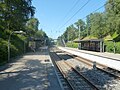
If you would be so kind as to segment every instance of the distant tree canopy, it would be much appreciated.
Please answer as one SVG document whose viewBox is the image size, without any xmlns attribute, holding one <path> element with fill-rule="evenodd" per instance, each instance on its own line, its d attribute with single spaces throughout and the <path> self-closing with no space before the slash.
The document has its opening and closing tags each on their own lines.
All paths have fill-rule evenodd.
<svg viewBox="0 0 120 90">
<path fill-rule="evenodd" d="M 98 12 L 92 13 L 88 15 L 87 16 L 85 21 L 84 21 L 81 19 L 80 19 L 73 24 L 72 27 L 72 32 L 71 29 L 71 25 L 67 27 L 65 31 L 61 37 L 65 36 L 64 37 L 65 41 L 68 41 L 68 39 L 70 40 L 74 40 L 74 39 L 79 37 L 79 27 L 80 29 L 80 35 L 81 39 L 85 37 L 91 35 L 89 36 L 94 36 L 98 38 L 99 39 L 106 37 L 107 35 L 111 35 L 111 36 L 115 33 L 119 34 L 120 37 L 120 0 L 107 0 L 106 4 L 105 5 L 105 11 L 103 12 Z"/>
<path fill-rule="evenodd" d="M 38 30 L 39 20 L 36 18 L 34 18 L 35 11 L 35 7 L 32 6 L 32 0 L 0 0 L 0 66 L 1 64 L 1 63 L 5 63 L 7 60 L 8 50 L 7 46 L 10 45 L 10 53 L 11 53 L 10 57 L 16 57 L 18 55 L 23 54 L 24 48 L 26 45 L 26 50 L 28 49 L 27 47 L 29 44 L 29 38 L 31 37 L 35 37 L 44 38 L 48 36 L 42 30 Z M 26 32 L 26 35 L 20 35 L 12 33 L 15 31 L 22 31 Z M 8 45 L 8 41 L 8 40 L 11 35 L 10 42 Z"/>
<path fill-rule="evenodd" d="M 100 39 L 101 38 L 106 37 L 104 36 L 108 35 L 108 33 L 106 25 L 106 19 L 107 21 L 106 16 L 104 13 L 93 13 L 95 14 L 90 14 L 90 23 L 91 21 L 90 26 L 90 32 L 91 30 L 90 34 Z"/>
<path fill-rule="evenodd" d="M 37 18 L 32 18 L 28 20 L 26 26 L 26 27 L 28 34 L 33 35 L 38 31 L 39 22 Z"/>
<path fill-rule="evenodd" d="M 32 6 L 32 2 L 31 1 L 33 0 L 1 0 L 0 3 L 0 28 L 3 30 L 7 30 L 11 31 L 18 30 L 22 30 L 20 29 L 24 30 L 26 23 L 27 20 L 34 15 L 35 11 L 34 13 L 35 8 Z"/>
<path fill-rule="evenodd" d="M 38 38 L 39 38 L 43 39 L 48 38 L 45 32 L 41 29 L 42 30 L 38 30 L 35 34 L 35 37 Z"/>
<path fill-rule="evenodd" d="M 36 18 L 34 18 L 35 11 L 35 7 L 33 6 L 32 5 L 32 0 L 1 0 L 0 3 L 0 32 L 2 32 L 1 34 L 5 36 L 1 36 L 5 39 L 4 37 L 6 37 L 7 40 L 8 38 L 8 37 L 12 31 L 18 31 L 22 30 L 22 31 L 26 32 L 26 34 L 33 37 L 36 34 L 34 33 L 38 33 L 37 30 L 38 32 L 39 20 Z"/>
<path fill-rule="evenodd" d="M 112 35 L 114 32 L 118 32 L 116 33 L 120 34 L 120 0 L 108 0 L 105 8 L 106 8 L 106 12 L 108 19 L 108 21 L 107 21 L 109 29 Z"/>
<path fill-rule="evenodd" d="M 70 41 L 76 38 L 77 37 L 76 34 L 76 28 L 72 25 L 68 27 L 67 28 L 63 36 L 61 36 L 65 39 L 66 43 L 68 41 Z"/>
</svg>

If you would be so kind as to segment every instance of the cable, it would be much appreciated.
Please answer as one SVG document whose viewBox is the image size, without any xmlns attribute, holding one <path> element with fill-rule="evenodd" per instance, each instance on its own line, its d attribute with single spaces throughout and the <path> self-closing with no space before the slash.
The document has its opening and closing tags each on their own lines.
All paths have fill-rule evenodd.
<svg viewBox="0 0 120 90">
<path fill-rule="evenodd" d="M 93 13 L 99 10 L 104 7 L 104 6 L 108 4 L 109 3 L 107 3 L 103 5 L 98 8 L 92 12 L 90 13 Z M 66 23 L 59 28 L 60 29 L 66 24 L 67 24 L 70 19 L 66 22 Z M 80 19 L 85 19 L 86 17 L 90 15 L 90 14 L 89 14 L 84 17 Z"/>
<path fill-rule="evenodd" d="M 81 8 L 77 10 L 77 12 L 70 17 L 59 29 L 60 29 L 70 21 L 75 15 L 87 5 L 91 0 L 88 0 Z"/>
<path fill-rule="evenodd" d="M 104 6 L 108 4 L 109 3 L 107 3 L 103 5 L 92 12 L 90 13 L 93 13 L 104 7 Z M 91 14 L 87 15 L 84 17 L 80 19 L 85 19 L 86 17 L 90 15 Z"/>
<path fill-rule="evenodd" d="M 80 0 L 77 0 L 75 4 L 73 6 L 66 14 L 63 20 L 67 17 L 67 16 L 74 8 L 78 3 Z"/>
<path fill-rule="evenodd" d="M 64 21 L 67 16 L 74 8 L 78 3 L 80 0 L 77 0 L 74 4 L 72 8 L 69 10 L 61 21 Z M 59 26 L 60 25 L 56 26 L 59 27 Z"/>
</svg>

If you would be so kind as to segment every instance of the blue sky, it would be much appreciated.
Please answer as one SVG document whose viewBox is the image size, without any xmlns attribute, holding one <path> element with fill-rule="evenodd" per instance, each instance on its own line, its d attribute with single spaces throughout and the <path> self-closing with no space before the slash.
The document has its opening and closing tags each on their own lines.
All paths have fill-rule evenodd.
<svg viewBox="0 0 120 90">
<path fill-rule="evenodd" d="M 89 0 L 89 2 L 85 7 L 81 10 L 67 23 L 66 22 L 81 8 L 88 0 L 78 0 L 80 1 L 76 0 L 33 0 L 33 3 L 32 3 L 34 7 L 36 7 L 35 19 L 36 18 L 38 18 L 39 22 L 40 22 L 39 29 L 43 28 L 43 32 L 44 30 L 48 36 L 54 39 L 55 39 L 59 36 L 63 34 L 66 28 L 66 27 L 70 26 L 70 25 L 75 23 L 77 20 L 82 18 L 88 15 L 92 12 L 106 3 L 106 0 Z M 104 10 L 104 8 L 101 8 L 101 9 L 96 12 L 103 12 Z M 79 2 L 76 4 L 74 3 Z M 73 7 L 74 5 L 74 9 Z"/>
</svg>

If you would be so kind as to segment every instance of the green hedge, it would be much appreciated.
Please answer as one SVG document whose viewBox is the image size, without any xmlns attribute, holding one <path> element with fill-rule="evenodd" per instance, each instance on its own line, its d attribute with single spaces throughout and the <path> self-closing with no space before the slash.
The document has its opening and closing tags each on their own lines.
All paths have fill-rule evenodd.
<svg viewBox="0 0 120 90">
<path fill-rule="evenodd" d="M 105 43 L 106 49 L 105 47 L 107 53 L 108 52 L 114 53 L 114 43 L 111 41 L 105 41 Z M 67 47 L 78 48 L 78 43 L 71 42 L 67 42 L 66 45 Z M 120 53 L 120 42 L 116 42 L 115 45 L 115 47 L 116 53 Z"/>
<path fill-rule="evenodd" d="M 8 45 L 7 41 L 4 40 L 0 38 L 0 62 L 1 64 L 6 62 L 7 60 L 7 43 Z"/>
<path fill-rule="evenodd" d="M 116 53 L 120 53 L 120 42 L 117 42 L 116 45 Z"/>
<path fill-rule="evenodd" d="M 67 42 L 66 45 L 67 47 L 78 48 L 78 43 L 71 42 Z"/>
<path fill-rule="evenodd" d="M 107 42 L 106 40 L 105 44 L 106 46 L 105 50 L 106 48 L 106 52 L 114 52 L 114 46 L 113 42 L 109 41 Z"/>
<path fill-rule="evenodd" d="M 18 37 L 19 36 L 14 35 L 11 37 L 10 46 L 10 58 L 16 57 L 17 56 L 23 54 L 24 47 L 24 43 L 23 40 Z M 0 39 L 0 65 L 7 62 L 8 58 L 8 41 L 1 38 Z"/>
<path fill-rule="evenodd" d="M 106 52 L 109 52 L 114 53 L 114 43 L 111 41 L 107 41 L 105 42 L 106 48 Z M 115 45 L 115 49 L 116 53 L 120 53 L 120 42 L 116 42 Z"/>
</svg>

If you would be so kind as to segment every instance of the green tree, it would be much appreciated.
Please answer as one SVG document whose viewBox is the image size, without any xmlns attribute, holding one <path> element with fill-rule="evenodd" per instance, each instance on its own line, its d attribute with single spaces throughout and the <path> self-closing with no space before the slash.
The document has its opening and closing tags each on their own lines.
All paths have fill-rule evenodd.
<svg viewBox="0 0 120 90">
<path fill-rule="evenodd" d="M 26 25 L 28 34 L 30 34 L 31 36 L 35 36 L 34 35 L 38 30 L 39 22 L 37 18 L 32 18 L 28 20 Z"/>
<path fill-rule="evenodd" d="M 74 25 L 70 25 L 70 26 L 65 29 L 67 30 L 63 33 L 62 37 L 65 41 L 65 42 L 74 40 L 77 36 L 76 35 L 76 27 L 75 29 Z"/>
<path fill-rule="evenodd" d="M 79 28 L 79 26 L 81 31 L 85 30 L 85 22 L 81 19 L 79 19 L 76 23 L 75 21 L 75 25 Z"/>
<path fill-rule="evenodd" d="M 8 38 L 13 31 L 18 31 L 20 30 L 25 31 L 28 29 L 25 29 L 26 25 L 26 21 L 27 22 L 29 18 L 33 17 L 35 12 L 34 13 L 35 9 L 32 5 L 32 0 L 0 0 L 0 47 L 3 47 L 1 48 L 0 49 L 0 51 L 2 55 L 0 55 L 0 58 L 3 60 L 0 60 L 0 63 L 8 60 L 6 59 L 8 58 L 4 58 L 8 56 L 7 55 Z M 23 46 L 24 38 L 26 38 L 26 37 L 13 34 L 12 33 L 10 45 L 11 49 L 11 57 L 16 56 L 22 53 L 23 53 Z"/>
<path fill-rule="evenodd" d="M 47 39 L 47 36 L 45 32 L 41 29 L 42 30 L 38 30 L 35 34 L 35 37 L 38 38 L 40 38 L 44 40 L 46 37 Z"/>
<path fill-rule="evenodd" d="M 77 25 L 78 31 L 78 35 L 80 32 L 80 38 L 82 38 L 86 36 L 85 33 L 86 26 L 84 21 L 81 19 L 80 19 L 76 22 L 75 23 L 76 27 Z M 79 33 L 79 29 L 80 27 L 80 31 Z"/>
<path fill-rule="evenodd" d="M 108 23 L 109 30 L 110 34 L 114 34 L 114 32 L 118 32 L 116 33 L 120 34 L 120 0 L 108 0 L 106 6 L 106 11 L 108 19 L 107 23 Z"/>
<path fill-rule="evenodd" d="M 104 36 L 108 35 L 108 30 L 106 26 L 106 19 L 107 21 L 106 16 L 104 13 L 93 13 L 95 14 L 91 14 L 90 17 L 90 27 L 91 31 L 90 29 L 91 33 L 90 31 L 91 35 L 92 35 L 100 39 L 101 38 L 106 37 Z"/>
<path fill-rule="evenodd" d="M 0 13 L 1 23 L 3 23 L 2 26 L 3 29 L 6 30 L 11 30 L 11 31 L 15 30 L 19 30 L 23 28 L 24 28 L 25 24 L 29 17 L 34 15 L 34 9 L 35 9 L 31 4 L 31 0 L 2 0 L 0 3 Z"/>
</svg>

